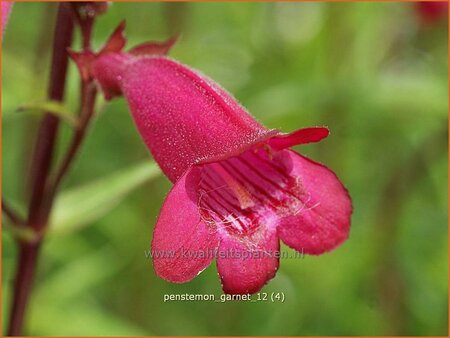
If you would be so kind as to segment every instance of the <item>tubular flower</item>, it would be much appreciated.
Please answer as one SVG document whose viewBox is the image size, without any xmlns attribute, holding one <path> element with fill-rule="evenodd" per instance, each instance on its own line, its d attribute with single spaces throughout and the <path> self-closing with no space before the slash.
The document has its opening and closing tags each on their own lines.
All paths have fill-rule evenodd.
<svg viewBox="0 0 450 338">
<path fill-rule="evenodd" d="M 195 71 L 164 56 L 156 55 L 151 43 L 145 47 L 137 47 L 126 53 L 119 50 L 102 52 L 94 56 L 88 66 L 90 75 L 100 84 L 107 98 L 124 95 L 140 134 L 164 173 L 174 184 L 163 205 L 155 226 L 152 243 L 152 256 L 156 275 L 171 282 L 182 283 L 193 279 L 215 259 L 224 292 L 237 294 L 258 292 L 275 274 L 279 265 L 280 238 L 287 245 L 304 254 L 318 255 L 335 248 L 348 238 L 352 208 L 349 195 L 334 173 L 321 164 L 315 162 L 288 148 L 296 145 L 319 141 L 328 136 L 328 129 L 323 127 L 304 128 L 288 134 L 262 126 L 228 93 L 211 80 Z M 116 31 L 114 41 L 121 35 Z"/>
</svg>

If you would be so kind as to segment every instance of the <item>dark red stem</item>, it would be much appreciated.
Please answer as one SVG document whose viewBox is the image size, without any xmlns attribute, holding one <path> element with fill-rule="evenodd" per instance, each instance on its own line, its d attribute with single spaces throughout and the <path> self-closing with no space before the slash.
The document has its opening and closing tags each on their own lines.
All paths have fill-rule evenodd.
<svg viewBox="0 0 450 338">
<path fill-rule="evenodd" d="M 50 114 L 46 114 L 43 119 L 39 128 L 36 146 L 34 151 L 31 186 L 31 196 L 27 224 L 38 232 L 44 228 L 47 223 L 49 210 L 45 205 L 49 203 L 44 193 L 52 162 L 59 123 L 58 118 Z M 42 240 L 40 236 L 37 242 L 31 243 L 19 241 L 19 249 L 18 266 L 16 274 L 8 335 L 17 336 L 22 334 L 23 321 L 32 285 L 38 255 Z M 50 100 L 62 101 L 64 94 L 68 61 L 67 49 L 72 41 L 73 23 L 70 6 L 63 2 L 59 6 L 55 28 L 49 90 L 48 96 Z"/>
<path fill-rule="evenodd" d="M 51 114 L 46 114 L 41 123 L 38 134 L 36 146 L 33 159 L 31 197 L 29 207 L 28 223 L 38 231 L 46 224 L 45 219 L 47 216 L 45 211 L 43 205 L 48 202 L 44 197 L 45 188 L 51 167 L 59 123 L 59 118 Z M 68 59 L 67 47 L 70 47 L 72 41 L 73 23 L 70 5 L 62 2 L 59 7 L 54 37 L 53 51 L 48 98 L 55 101 L 62 101 L 64 96 Z"/>
<path fill-rule="evenodd" d="M 72 139 L 67 152 L 60 166 L 52 183 L 49 184 L 49 195 L 53 197 L 56 193 L 60 183 L 73 161 L 81 145 L 87 130 L 90 121 L 94 114 L 95 100 L 96 100 L 97 90 L 93 82 L 81 82 L 82 102 L 81 111 L 79 119 L 79 124 Z"/>
<path fill-rule="evenodd" d="M 18 267 L 16 277 L 14 295 L 9 326 L 8 335 L 11 336 L 18 336 L 22 335 L 23 320 L 24 318 L 25 312 L 33 282 L 33 278 L 36 267 L 37 259 L 40 246 L 40 242 L 36 243 L 29 243 L 21 242 L 19 248 Z"/>
</svg>

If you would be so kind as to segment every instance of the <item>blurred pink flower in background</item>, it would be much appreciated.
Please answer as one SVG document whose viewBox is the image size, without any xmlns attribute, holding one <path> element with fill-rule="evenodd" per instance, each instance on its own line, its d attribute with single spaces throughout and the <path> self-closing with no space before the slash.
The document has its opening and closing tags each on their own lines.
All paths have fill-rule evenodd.
<svg viewBox="0 0 450 338">
<path fill-rule="evenodd" d="M 2 35 L 5 30 L 8 20 L 13 4 L 13 2 L 2 1 L 1 4 L 1 23 Z"/>
<path fill-rule="evenodd" d="M 434 24 L 447 18 L 448 12 L 448 2 L 444 1 L 439 2 L 435 1 L 428 1 L 426 2 L 418 2 L 414 3 L 417 12 L 422 22 L 427 25 Z"/>
</svg>

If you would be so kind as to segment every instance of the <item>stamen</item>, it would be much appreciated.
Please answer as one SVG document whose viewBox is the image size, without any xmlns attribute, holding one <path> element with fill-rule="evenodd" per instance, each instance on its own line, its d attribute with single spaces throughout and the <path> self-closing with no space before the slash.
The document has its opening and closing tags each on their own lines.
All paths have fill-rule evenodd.
<svg viewBox="0 0 450 338">
<path fill-rule="evenodd" d="M 300 178 L 290 176 L 286 170 L 276 157 L 272 157 L 260 148 L 258 151 L 250 150 L 236 157 L 232 157 L 226 160 L 205 165 L 202 171 L 202 179 L 200 184 L 199 205 L 204 221 L 215 225 L 219 231 L 223 231 L 243 241 L 257 238 L 260 229 L 273 226 L 279 218 L 296 215 L 304 210 L 315 207 L 302 187 Z"/>
<path fill-rule="evenodd" d="M 226 182 L 228 186 L 234 193 L 239 202 L 241 208 L 244 209 L 255 206 L 255 204 L 250 193 L 243 186 L 237 182 L 235 178 L 228 173 L 221 165 L 217 163 L 210 164 L 214 169 L 219 176 Z"/>
</svg>

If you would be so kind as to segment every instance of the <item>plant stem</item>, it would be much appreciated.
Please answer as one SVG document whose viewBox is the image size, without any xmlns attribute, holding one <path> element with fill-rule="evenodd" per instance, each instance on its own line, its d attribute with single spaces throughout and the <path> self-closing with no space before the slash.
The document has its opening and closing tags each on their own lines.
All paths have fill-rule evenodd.
<svg viewBox="0 0 450 338">
<path fill-rule="evenodd" d="M 28 219 L 25 225 L 35 231 L 36 236 L 31 240 L 19 239 L 19 255 L 14 294 L 11 313 L 9 335 L 21 335 L 26 308 L 31 290 L 39 252 L 53 203 L 56 194 L 59 186 L 75 157 L 81 145 L 94 112 L 97 90 L 92 80 L 85 80 L 81 79 L 81 100 L 79 120 L 79 124 L 73 135 L 71 143 L 63 160 L 53 180 L 50 179 L 50 174 L 59 124 L 58 117 L 51 114 L 46 114 L 40 126 L 33 161 L 31 197 L 29 207 Z M 96 14 L 102 13 L 105 9 L 91 4 L 78 5 L 63 2 L 59 6 L 54 38 L 52 64 L 50 79 L 49 100 L 59 101 L 63 100 L 66 79 L 68 60 L 67 48 L 71 46 L 74 21 L 77 21 L 82 31 L 82 42 L 84 51 L 90 51 L 91 39 L 91 33 Z M 88 10 L 82 6 L 92 7 L 87 16 L 81 17 L 79 13 Z"/>
<path fill-rule="evenodd" d="M 45 188 L 51 166 L 59 123 L 58 118 L 50 114 L 46 114 L 41 123 L 38 134 L 33 159 L 31 197 L 29 204 L 28 226 L 39 232 L 47 225 L 49 209 L 44 206 L 48 203 L 45 194 Z M 14 290 L 8 335 L 15 336 L 22 334 L 23 321 L 31 289 L 39 251 L 43 238 L 39 236 L 37 242 L 30 243 L 19 241 L 19 255 Z M 65 3 L 60 3 L 58 11 L 54 37 L 53 50 L 49 91 L 48 96 L 50 100 L 61 101 L 63 100 L 67 72 L 68 56 L 66 49 L 70 46 L 72 41 L 73 23 L 70 6 Z"/>
<path fill-rule="evenodd" d="M 17 336 L 22 335 L 23 320 L 28 302 L 30 291 L 32 287 L 34 273 L 36 268 L 37 259 L 40 246 L 40 241 L 37 243 L 26 243 L 24 242 L 20 243 L 17 275 L 14 292 L 8 334 L 10 336 Z"/>
<path fill-rule="evenodd" d="M 95 85 L 91 82 L 84 82 L 83 79 L 81 85 L 82 99 L 82 103 L 78 127 L 75 132 L 68 150 L 60 166 L 52 183 L 50 184 L 49 195 L 54 196 L 62 179 L 70 167 L 82 143 L 90 121 L 94 114 L 95 103 L 97 92 Z"/>
<path fill-rule="evenodd" d="M 40 126 L 34 156 L 32 172 L 32 188 L 29 208 L 28 223 L 37 230 L 42 229 L 45 225 L 46 214 L 42 214 L 43 206 L 46 202 L 44 194 L 46 185 L 52 162 L 59 122 L 59 118 L 51 114 L 46 114 Z M 71 44 L 72 40 L 73 24 L 70 5 L 63 3 L 59 5 L 55 30 L 51 71 L 48 98 L 54 101 L 62 101 L 64 96 L 68 59 L 67 49 Z"/>
</svg>

